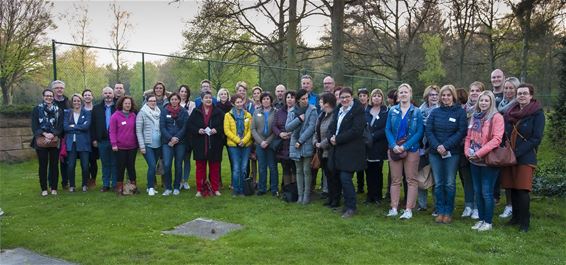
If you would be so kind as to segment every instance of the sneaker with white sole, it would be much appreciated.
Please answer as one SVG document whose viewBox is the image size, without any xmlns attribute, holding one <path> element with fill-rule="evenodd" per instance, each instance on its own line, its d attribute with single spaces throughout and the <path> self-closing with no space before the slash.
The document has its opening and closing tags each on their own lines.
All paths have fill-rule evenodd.
<svg viewBox="0 0 566 265">
<path fill-rule="evenodd" d="M 180 194 L 180 190 L 178 189 L 174 189 L 173 194 L 174 195 L 176 196 Z"/>
<path fill-rule="evenodd" d="M 167 189 L 163 192 L 162 196 L 168 196 L 173 192 L 171 190 Z"/>
<path fill-rule="evenodd" d="M 484 223 L 484 221 L 479 221 L 477 222 L 476 222 L 474 226 L 471 227 L 472 230 L 476 230 L 481 227 Z"/>
<path fill-rule="evenodd" d="M 480 232 L 492 230 L 492 224 L 486 223 L 485 222 L 476 230 Z"/>
<path fill-rule="evenodd" d="M 474 209 L 472 210 L 471 219 L 475 220 L 479 219 L 479 214 L 478 209 Z"/>
<path fill-rule="evenodd" d="M 182 188 L 186 190 L 190 190 L 190 186 L 188 182 L 184 182 L 182 185 Z"/>
<path fill-rule="evenodd" d="M 437 213 L 436 208 L 432 213 L 431 215 L 434 217 L 437 217 L 438 215 L 438 211 Z"/>
<path fill-rule="evenodd" d="M 69 190 L 69 192 L 75 192 L 75 187 L 70 187 Z"/>
<path fill-rule="evenodd" d="M 394 217 L 398 215 L 398 213 L 397 209 L 393 208 L 391 209 L 390 209 L 387 215 L 389 217 Z"/>
<path fill-rule="evenodd" d="M 472 209 L 469 207 L 465 207 L 465 208 L 461 216 L 462 217 L 470 217 L 472 213 Z"/>
<path fill-rule="evenodd" d="M 221 193 L 219 191 L 215 191 L 215 196 L 221 196 Z"/>
<path fill-rule="evenodd" d="M 57 193 L 58 195 L 57 190 L 51 190 L 51 195 L 57 195 Z"/>
<path fill-rule="evenodd" d="M 87 192 L 88 191 L 88 187 L 87 186 L 83 186 L 82 189 L 83 192 Z"/>
<path fill-rule="evenodd" d="M 201 192 L 197 192 L 195 196 L 196 197 L 202 197 L 202 193 Z"/>
<path fill-rule="evenodd" d="M 147 190 L 149 196 L 153 196 L 157 193 L 156 192 L 154 188 L 149 188 L 148 191 Z"/>
<path fill-rule="evenodd" d="M 410 210 L 405 210 L 401 216 L 400 215 L 400 219 L 411 219 L 412 217 L 412 211 Z"/>
<path fill-rule="evenodd" d="M 507 205 L 504 210 L 502 214 L 498 216 L 501 218 L 507 218 L 512 216 L 513 211 L 512 206 Z"/>
<path fill-rule="evenodd" d="M 46 190 L 42 191 L 41 196 L 48 196 L 48 192 L 49 191 Z"/>
</svg>

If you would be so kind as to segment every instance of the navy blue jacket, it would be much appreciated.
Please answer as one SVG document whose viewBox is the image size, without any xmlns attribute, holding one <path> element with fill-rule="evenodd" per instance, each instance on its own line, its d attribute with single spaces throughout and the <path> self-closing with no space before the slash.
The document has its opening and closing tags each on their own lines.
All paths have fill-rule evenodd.
<svg viewBox="0 0 566 265">
<path fill-rule="evenodd" d="M 179 106 L 180 110 L 176 119 L 172 118 L 170 113 L 165 106 L 161 109 L 160 120 L 160 128 L 162 144 L 168 144 L 172 137 L 178 137 L 180 145 L 185 143 L 186 129 L 188 125 L 188 112 L 183 108 Z"/>
<path fill-rule="evenodd" d="M 368 160 L 386 160 L 388 159 L 387 155 L 388 143 L 385 132 L 386 123 L 387 121 L 388 111 L 387 107 L 382 105 L 380 109 L 379 118 L 371 125 L 373 117 L 370 112 L 372 106 L 368 106 L 365 111 L 366 121 L 373 140 L 372 146 L 367 151 L 367 156 Z"/>
<path fill-rule="evenodd" d="M 108 131 L 106 127 L 105 103 L 105 102 L 104 101 L 98 104 L 93 107 L 91 119 L 92 119 L 91 133 L 93 140 L 100 141 L 105 140 L 109 141 Z M 111 106 L 111 114 L 115 113 L 115 104 Z"/>
<path fill-rule="evenodd" d="M 344 116 L 340 126 L 340 130 L 335 139 L 336 143 L 329 157 L 329 168 L 349 172 L 354 172 L 367 169 L 366 150 L 364 142 L 363 133 L 366 123 L 365 121 L 364 110 L 360 103 L 357 99 L 354 99 L 354 104 L 349 112 Z M 331 138 L 335 134 L 337 127 L 339 111 L 342 106 L 340 104 L 333 112 L 334 118 L 333 122 L 329 125 L 328 139 L 329 143 Z"/>
<path fill-rule="evenodd" d="M 67 150 L 70 151 L 72 150 L 73 138 L 75 138 L 76 148 L 76 152 L 84 152 L 82 151 L 91 152 L 91 139 L 90 135 L 91 119 L 91 112 L 86 110 L 82 107 L 77 123 L 75 123 L 72 109 L 66 109 L 64 112 L 64 118 L 63 125 L 65 133 L 65 142 Z"/>
<path fill-rule="evenodd" d="M 428 118 L 425 128 L 425 134 L 430 145 L 429 152 L 438 154 L 437 149 L 438 145 L 443 145 L 447 151 L 449 151 L 453 154 L 459 154 L 463 153 L 461 143 L 467 132 L 467 116 L 465 110 L 458 104 L 454 104 L 451 106 L 441 106 L 433 110 Z"/>
<path fill-rule="evenodd" d="M 538 111 L 522 119 L 518 122 L 517 129 L 521 136 L 517 135 L 515 143 L 515 154 L 518 164 L 525 165 L 537 165 L 537 156 L 538 147 L 542 140 L 545 126 L 545 118 L 543 110 L 539 109 Z M 505 122 L 505 135 L 510 138 L 513 130 L 513 124 L 507 120 Z"/>
</svg>

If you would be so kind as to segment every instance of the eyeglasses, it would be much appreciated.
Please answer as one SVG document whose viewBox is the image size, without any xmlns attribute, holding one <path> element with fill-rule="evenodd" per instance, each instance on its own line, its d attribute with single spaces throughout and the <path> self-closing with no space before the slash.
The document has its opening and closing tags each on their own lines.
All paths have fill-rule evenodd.
<svg viewBox="0 0 566 265">
<path fill-rule="evenodd" d="M 431 97 L 435 97 L 439 95 L 436 93 L 429 93 L 430 94 L 427 96 Z"/>
<path fill-rule="evenodd" d="M 148 102 L 156 102 L 156 100 L 148 100 Z"/>
<path fill-rule="evenodd" d="M 528 92 L 519 92 L 518 91 L 517 96 L 527 96 L 531 94 Z"/>
<path fill-rule="evenodd" d="M 49 98 L 53 98 L 53 95 L 45 95 L 42 97 Z"/>
<path fill-rule="evenodd" d="M 347 95 L 343 96 L 340 96 L 341 99 L 346 99 L 351 98 L 351 95 Z"/>
</svg>

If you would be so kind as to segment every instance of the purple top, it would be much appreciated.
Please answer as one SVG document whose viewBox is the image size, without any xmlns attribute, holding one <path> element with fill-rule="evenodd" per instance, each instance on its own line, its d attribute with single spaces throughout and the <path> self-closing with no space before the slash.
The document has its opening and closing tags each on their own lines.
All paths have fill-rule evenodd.
<svg viewBox="0 0 566 265">
<path fill-rule="evenodd" d="M 109 132 L 109 136 L 112 147 L 117 146 L 121 150 L 127 150 L 136 149 L 138 146 L 135 124 L 136 116 L 133 112 L 128 113 L 127 117 L 122 111 L 116 111 L 111 117 L 110 121 Z"/>
</svg>

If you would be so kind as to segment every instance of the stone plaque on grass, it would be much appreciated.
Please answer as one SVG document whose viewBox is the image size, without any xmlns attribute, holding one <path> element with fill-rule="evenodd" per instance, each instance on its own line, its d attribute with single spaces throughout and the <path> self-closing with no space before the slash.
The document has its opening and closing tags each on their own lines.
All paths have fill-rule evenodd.
<svg viewBox="0 0 566 265">
<path fill-rule="evenodd" d="M 187 236 L 194 236 L 199 237 L 205 239 L 215 240 L 228 233 L 237 230 L 244 228 L 242 225 L 223 222 L 219 221 L 200 218 L 196 219 L 178 226 L 171 230 L 163 231 L 163 233 L 168 234 L 180 235 Z"/>
</svg>

